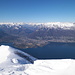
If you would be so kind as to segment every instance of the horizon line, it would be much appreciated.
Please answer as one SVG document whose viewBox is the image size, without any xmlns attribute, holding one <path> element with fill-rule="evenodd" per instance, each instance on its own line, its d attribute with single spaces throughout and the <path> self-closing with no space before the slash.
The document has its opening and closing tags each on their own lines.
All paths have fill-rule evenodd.
<svg viewBox="0 0 75 75">
<path fill-rule="evenodd" d="M 0 22 L 1 23 L 75 23 L 75 22 L 63 22 L 57 21 L 53 21 L 51 22 Z"/>
</svg>

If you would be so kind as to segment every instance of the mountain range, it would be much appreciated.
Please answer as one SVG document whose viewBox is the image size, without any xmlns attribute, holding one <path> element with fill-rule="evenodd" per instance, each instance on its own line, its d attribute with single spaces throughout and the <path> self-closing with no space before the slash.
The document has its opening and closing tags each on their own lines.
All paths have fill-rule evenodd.
<svg viewBox="0 0 75 75">
<path fill-rule="evenodd" d="M 75 23 L 65 22 L 50 22 L 46 23 L 0 23 L 0 42 L 3 43 L 12 43 L 14 46 L 15 47 L 24 49 L 22 48 L 32 48 L 34 47 L 43 46 L 49 43 L 50 42 L 75 42 Z"/>
<path fill-rule="evenodd" d="M 75 75 L 75 60 L 73 59 L 50 59 L 52 60 L 48 59 L 45 60 L 41 59 L 41 60 L 34 57 L 26 53 L 21 51 L 22 50 L 18 50 L 21 48 L 21 49 L 28 48 L 40 47 L 45 45 L 49 43 L 50 42 L 60 42 L 71 43 L 75 42 L 75 23 L 70 23 L 66 22 L 68 23 L 55 22 L 52 22 L 48 23 L 0 23 L 0 44 L 11 44 L 15 47 L 17 48 L 13 48 L 9 46 L 5 45 L 1 45 L 0 48 L 0 75 Z M 15 49 L 18 48 L 19 48 L 19 49 Z"/>
</svg>

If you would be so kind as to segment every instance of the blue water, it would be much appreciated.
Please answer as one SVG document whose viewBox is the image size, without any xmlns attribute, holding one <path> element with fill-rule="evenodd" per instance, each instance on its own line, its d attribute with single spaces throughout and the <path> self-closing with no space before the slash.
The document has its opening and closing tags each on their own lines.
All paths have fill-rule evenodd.
<svg viewBox="0 0 75 75">
<path fill-rule="evenodd" d="M 33 48 L 24 49 L 23 51 L 24 51 L 35 57 L 39 59 L 75 59 L 75 43 L 51 43 L 43 47 Z"/>
<path fill-rule="evenodd" d="M 21 49 L 20 50 L 25 52 L 39 59 L 75 59 L 75 43 L 59 43 L 53 42 L 55 43 L 52 42 L 47 45 L 42 47 L 35 48 Z M 4 43 L 4 45 L 8 45 L 13 47 L 12 44 L 8 43 L 10 44 Z M 3 44 L 3 43 L 2 42 L 2 44 Z"/>
</svg>

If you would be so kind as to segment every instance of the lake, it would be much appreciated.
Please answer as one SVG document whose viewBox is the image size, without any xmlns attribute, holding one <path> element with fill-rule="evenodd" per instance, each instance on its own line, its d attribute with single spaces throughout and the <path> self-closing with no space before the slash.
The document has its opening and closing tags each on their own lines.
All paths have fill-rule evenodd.
<svg viewBox="0 0 75 75">
<path fill-rule="evenodd" d="M 23 51 L 26 52 L 31 55 L 39 59 L 75 59 L 75 43 L 59 43 L 53 42 L 55 43 L 52 42 L 47 45 L 43 47 L 33 48 L 24 49 Z"/>
<path fill-rule="evenodd" d="M 21 50 L 39 59 L 75 59 L 75 43 L 62 43 L 52 42 L 47 45 L 42 47 L 34 48 L 20 49 Z M 8 45 L 13 47 L 12 44 L 8 43 L 10 44 L 5 43 L 4 45 Z M 2 42 L 0 45 L 3 44 Z"/>
</svg>

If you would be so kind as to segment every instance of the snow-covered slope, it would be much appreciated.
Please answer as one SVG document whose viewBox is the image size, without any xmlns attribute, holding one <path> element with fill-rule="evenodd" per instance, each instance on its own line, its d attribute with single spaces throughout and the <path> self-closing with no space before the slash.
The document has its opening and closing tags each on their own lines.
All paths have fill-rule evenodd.
<svg viewBox="0 0 75 75">
<path fill-rule="evenodd" d="M 39 60 L 35 61 L 34 65 L 29 66 L 29 67 L 25 72 L 29 74 L 30 75 L 75 75 L 75 60 L 69 59 L 65 59 L 61 60 Z"/>
<path fill-rule="evenodd" d="M 20 64 L 24 63 L 25 64 L 32 63 L 31 60 L 33 61 L 37 59 L 33 57 L 28 54 L 17 49 L 15 49 L 9 46 L 3 45 L 1 45 L 0 48 L 0 63 L 7 62 L 7 63 L 10 62 L 10 64 L 15 63 Z M 9 64 L 8 63 L 8 65 L 9 65 Z"/>
<path fill-rule="evenodd" d="M 58 60 L 39 60 L 29 55 L 28 54 L 18 50 L 10 47 L 10 46 L 1 45 L 0 48 L 0 75 L 75 75 L 75 60 L 71 59 L 63 59 L 61 60 L 62 59 Z M 30 61 L 34 61 L 33 65 L 32 62 Z"/>
</svg>

